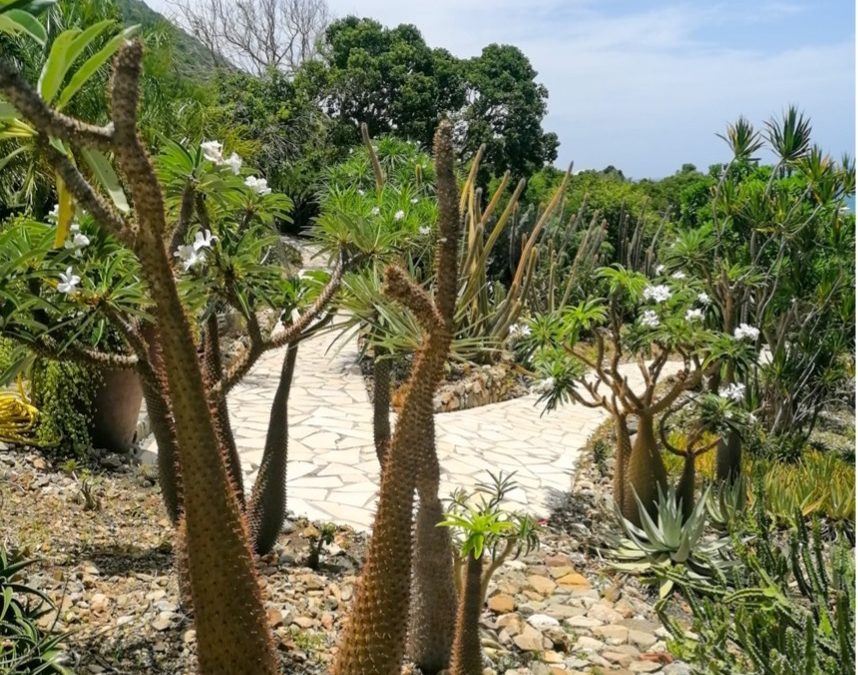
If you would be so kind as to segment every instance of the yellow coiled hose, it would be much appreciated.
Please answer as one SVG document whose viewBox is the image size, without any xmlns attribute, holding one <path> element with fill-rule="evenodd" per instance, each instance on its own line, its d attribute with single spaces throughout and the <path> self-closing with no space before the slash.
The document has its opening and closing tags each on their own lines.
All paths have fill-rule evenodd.
<svg viewBox="0 0 858 675">
<path fill-rule="evenodd" d="M 18 391 L 0 392 L 0 441 L 33 445 L 36 444 L 36 432 L 39 414 L 38 409 L 32 405 L 25 392 L 22 379 L 18 378 Z"/>
</svg>

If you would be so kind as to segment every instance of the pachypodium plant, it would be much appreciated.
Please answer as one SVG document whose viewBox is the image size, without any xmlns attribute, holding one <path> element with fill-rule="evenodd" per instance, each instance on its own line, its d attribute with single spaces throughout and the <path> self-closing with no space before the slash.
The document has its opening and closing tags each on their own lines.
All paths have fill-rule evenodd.
<svg viewBox="0 0 858 675">
<path fill-rule="evenodd" d="M 337 675 L 395 674 L 399 672 L 404 654 L 410 604 L 413 545 L 412 536 L 414 495 L 419 483 L 432 484 L 440 471 L 434 441 L 433 394 L 442 376 L 453 334 L 453 316 L 457 290 L 456 267 L 459 244 L 459 198 L 455 177 L 451 124 L 446 121 L 439 125 L 435 140 L 436 191 L 438 203 L 438 235 L 436 247 L 434 299 L 411 279 L 402 268 L 390 266 L 385 273 L 385 291 L 413 312 L 426 334 L 416 356 L 405 390 L 404 402 L 383 463 L 379 499 L 366 561 L 358 586 L 351 616 L 343 633 L 333 669 Z M 451 573 L 446 581 L 452 584 Z"/>
<path fill-rule="evenodd" d="M 185 249 L 173 257 L 172 234 L 187 227 L 181 216 L 192 217 L 193 195 L 183 200 L 178 223 L 172 221 L 156 171 L 137 132 L 137 121 L 142 52 L 141 44 L 127 41 L 118 48 L 112 81 L 110 123 L 102 127 L 66 116 L 49 106 L 11 64 L 0 62 L 0 94 L 38 133 L 37 144 L 74 199 L 76 207 L 90 214 L 99 231 L 129 250 L 138 263 L 141 283 L 151 301 L 152 332 L 144 339 L 141 328 L 120 318 L 114 323 L 131 350 L 137 366 L 148 363 L 172 421 L 176 469 L 181 481 L 180 559 L 194 611 L 200 672 L 275 673 L 278 668 L 253 561 L 249 531 L 235 484 L 231 477 L 223 431 L 217 422 L 215 396 L 246 372 L 264 348 L 287 344 L 310 324 L 315 316 L 309 310 L 274 337 L 251 336 L 251 347 L 226 369 L 221 381 L 213 381 L 197 357 L 197 343 L 189 318 L 188 305 L 179 290 L 175 260 L 181 259 L 189 271 L 194 268 L 194 253 Z M 82 173 L 68 153 L 51 141 L 55 139 L 79 152 L 95 149 L 113 158 L 109 165 L 117 178 L 115 190 L 127 191 L 132 208 L 125 212 Z M 72 297 L 84 278 L 67 269 L 57 284 L 58 293 Z M 202 248 L 211 248 L 214 234 L 203 226 L 199 239 Z M 323 291 L 312 307 L 318 309 L 327 299 Z"/>
<path fill-rule="evenodd" d="M 456 541 L 455 562 L 459 601 L 450 670 L 453 675 L 478 675 L 483 672 L 481 645 L 479 633 L 479 619 L 492 575 L 508 559 L 527 553 L 539 545 L 539 527 L 532 517 L 505 509 L 503 503 L 511 491 L 517 488 L 512 475 L 494 474 L 490 474 L 490 482 L 478 484 L 472 495 L 461 489 L 453 495 L 449 509 L 438 526 L 452 529 Z"/>
<path fill-rule="evenodd" d="M 545 380 L 541 399 L 549 409 L 571 399 L 590 407 L 602 407 L 612 415 L 617 443 L 613 485 L 614 499 L 626 519 L 640 526 L 638 499 L 654 515 L 659 492 L 667 490 L 667 475 L 657 437 L 656 418 L 670 409 L 685 392 L 696 389 L 718 364 L 726 361 L 742 363 L 755 359 L 754 344 L 743 334 L 727 334 L 707 327 L 704 317 L 711 309 L 700 289 L 700 283 L 679 269 L 670 275 L 659 274 L 653 278 L 618 265 L 598 269 L 597 275 L 601 282 L 600 295 L 529 322 L 530 333 L 518 344 Z M 665 388 L 660 386 L 672 359 L 673 381 Z M 632 442 L 628 418 L 636 418 L 637 428 Z M 637 376 L 641 383 L 635 387 L 629 380 Z"/>
</svg>

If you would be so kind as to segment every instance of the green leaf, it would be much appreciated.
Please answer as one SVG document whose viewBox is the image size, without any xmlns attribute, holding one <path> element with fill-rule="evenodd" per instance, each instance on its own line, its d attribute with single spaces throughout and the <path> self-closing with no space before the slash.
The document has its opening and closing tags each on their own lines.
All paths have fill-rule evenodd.
<svg viewBox="0 0 858 675">
<path fill-rule="evenodd" d="M 0 0 L 0 14 L 6 13 L 15 9 L 20 9 L 35 15 L 56 4 L 56 0 Z"/>
<path fill-rule="evenodd" d="M 15 34 L 22 32 L 25 33 L 35 40 L 39 45 L 44 46 L 47 39 L 46 33 L 40 22 L 31 14 L 25 11 L 18 9 L 5 9 L 0 17 L 0 32 L 5 32 Z"/>
<path fill-rule="evenodd" d="M 121 186 L 119 179 L 112 166 L 109 160 L 102 152 L 89 149 L 81 149 L 81 153 L 102 186 L 109 194 L 116 207 L 123 213 L 128 213 L 130 209 L 126 196 Z"/>
<path fill-rule="evenodd" d="M 52 43 L 49 55 L 43 66 L 38 83 L 38 90 L 43 99 L 48 102 L 54 97 L 63 79 L 66 69 L 66 58 L 68 51 L 75 39 L 80 33 L 80 29 L 70 29 L 60 34 Z"/>
<path fill-rule="evenodd" d="M 61 93 L 56 108 L 61 110 L 80 89 L 116 52 L 123 42 L 138 32 L 140 25 L 134 25 L 124 30 L 112 38 L 104 47 L 89 58 L 84 63 L 73 75 L 68 83 Z"/>
<path fill-rule="evenodd" d="M 77 29 L 67 30 L 57 38 L 54 45 L 70 33 L 57 52 L 55 63 L 50 63 L 54 57 L 54 46 L 52 46 L 51 52 L 43 70 L 43 74 L 48 73 L 44 78 L 44 82 L 40 77 L 39 89 L 43 99 L 48 103 L 52 102 L 73 63 L 88 46 L 107 28 L 114 24 L 113 20 L 107 19 L 90 26 L 82 32 Z"/>
<path fill-rule="evenodd" d="M 16 108 L 6 101 L 0 98 L 0 120 L 7 119 L 15 119 L 19 116 Z"/>
<path fill-rule="evenodd" d="M 0 160 L 0 171 L 13 159 L 18 155 L 21 154 L 29 149 L 27 146 L 22 146 L 17 148 L 1 159 Z"/>
</svg>

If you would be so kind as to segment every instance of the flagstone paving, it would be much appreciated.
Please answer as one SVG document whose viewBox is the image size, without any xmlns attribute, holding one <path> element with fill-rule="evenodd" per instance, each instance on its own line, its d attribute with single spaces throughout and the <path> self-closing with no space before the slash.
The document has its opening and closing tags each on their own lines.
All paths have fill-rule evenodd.
<svg viewBox="0 0 858 675">
<path fill-rule="evenodd" d="M 289 402 L 288 510 L 296 515 L 347 524 L 359 530 L 370 530 L 377 496 L 379 469 L 372 437 L 372 410 L 357 362 L 357 346 L 354 339 L 343 344 L 330 334 L 315 336 L 300 345 Z M 569 489 L 575 463 L 589 436 L 607 416 L 604 411 L 570 403 L 544 414 L 536 393 L 524 397 L 481 407 L 436 415 L 436 441 L 442 473 L 442 498 L 458 487 L 470 487 L 488 478 L 487 471 L 514 472 L 519 487 L 509 495 L 510 504 L 541 518 L 548 515 L 552 507 Z M 253 482 L 262 456 L 271 404 L 277 386 L 285 349 L 267 352 L 228 397 L 229 409 L 248 489 Z M 629 384 L 634 388 L 641 386 L 641 377 L 635 364 L 628 365 Z M 158 448 L 152 439 L 147 446 L 149 459 Z"/>
</svg>

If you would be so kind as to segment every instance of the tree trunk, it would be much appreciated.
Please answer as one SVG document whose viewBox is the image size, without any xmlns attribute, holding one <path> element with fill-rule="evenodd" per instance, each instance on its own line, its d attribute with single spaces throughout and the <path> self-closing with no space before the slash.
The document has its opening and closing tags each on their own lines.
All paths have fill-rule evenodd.
<svg viewBox="0 0 858 675">
<path fill-rule="evenodd" d="M 696 469 L 696 457 L 690 449 L 686 449 L 686 455 L 684 459 L 684 465 L 677 489 L 677 499 L 681 500 L 683 517 L 683 522 L 689 518 L 694 507 L 695 495 Z"/>
<path fill-rule="evenodd" d="M 390 360 L 380 358 L 376 355 L 373 362 L 373 423 L 374 441 L 379 462 L 382 467 L 390 440 L 390 396 L 391 364 Z"/>
<path fill-rule="evenodd" d="M 468 555 L 465 590 L 460 602 L 456 620 L 455 637 L 450 671 L 452 675 L 481 675 L 483 669 L 481 645 L 479 633 L 479 622 L 482 605 L 481 590 L 482 556 L 475 558 L 472 553 Z"/>
<path fill-rule="evenodd" d="M 665 491 L 667 480 L 666 469 L 661 456 L 654 433 L 654 421 L 651 415 L 638 415 L 639 424 L 628 460 L 624 489 L 622 513 L 625 518 L 637 526 L 641 524 L 640 514 L 635 495 L 654 518 L 656 513 L 659 490 Z"/>
<path fill-rule="evenodd" d="M 225 463 L 236 492 L 240 504 L 243 508 L 245 504 L 241 466 L 233 431 L 231 427 L 226 393 L 221 392 L 213 403 L 213 416 L 225 456 Z M 203 337 L 204 360 L 206 377 L 210 385 L 222 379 L 223 373 L 222 359 L 219 338 L 218 322 L 216 313 L 212 312 L 207 319 Z"/>
<path fill-rule="evenodd" d="M 257 553 L 263 555 L 272 549 L 282 528 L 286 512 L 286 485 L 288 450 L 288 399 L 293 377 L 298 347 L 297 343 L 291 343 L 287 346 L 281 371 L 281 377 L 272 404 L 265 447 L 256 482 L 253 488 L 248 508 L 248 516 L 251 532 L 251 540 Z"/>
<path fill-rule="evenodd" d="M 716 477 L 719 482 L 733 482 L 741 477 L 742 449 L 742 443 L 741 434 L 735 430 L 731 430 L 719 439 L 716 454 Z"/>
<path fill-rule="evenodd" d="M 613 478 L 613 494 L 615 502 L 621 509 L 623 508 L 626 482 L 626 477 L 629 458 L 631 454 L 631 442 L 627 423 L 627 419 L 625 415 L 614 415 L 616 442 L 616 449 L 615 466 Z"/>
</svg>

